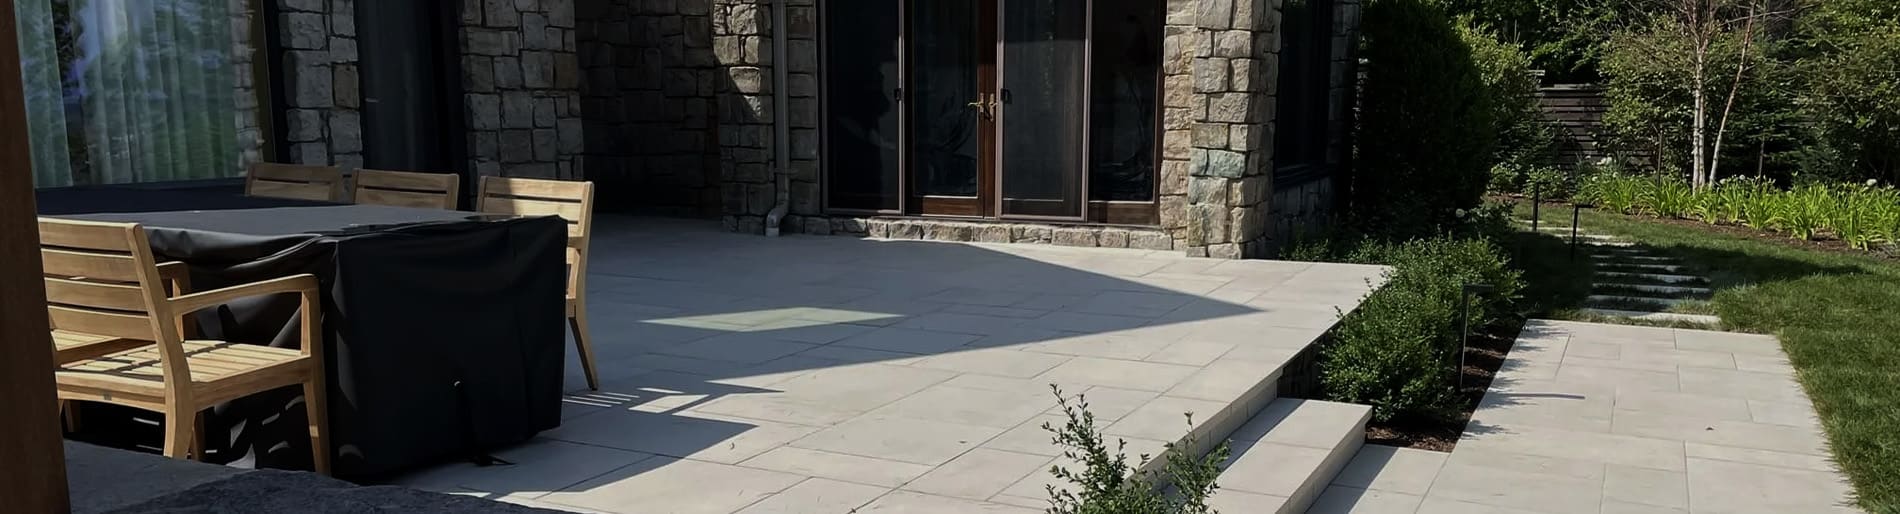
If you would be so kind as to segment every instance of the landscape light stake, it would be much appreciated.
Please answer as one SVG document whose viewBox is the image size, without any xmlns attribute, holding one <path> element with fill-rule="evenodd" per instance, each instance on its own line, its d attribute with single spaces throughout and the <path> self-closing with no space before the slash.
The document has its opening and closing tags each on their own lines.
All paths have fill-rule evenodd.
<svg viewBox="0 0 1900 514">
<path fill-rule="evenodd" d="M 1463 370 L 1466 365 L 1468 342 L 1470 335 L 1469 313 L 1471 295 L 1475 293 L 1484 293 L 1494 291 L 1494 286 L 1487 284 L 1467 284 L 1461 286 L 1461 306 L 1460 314 L 1461 336 L 1458 353 L 1459 357 L 1458 366 L 1455 370 L 1457 387 L 1461 394 L 1464 388 L 1464 374 Z"/>
<path fill-rule="evenodd" d="M 1537 183 L 1533 182 L 1533 214 L 1531 222 L 1532 226 L 1532 233 L 1535 234 L 1539 233 L 1539 227 L 1541 219 L 1540 211 L 1541 205 L 1541 185 Z"/>
<path fill-rule="evenodd" d="M 1580 204 L 1573 203 L 1573 215 L 1571 229 L 1570 259 L 1574 262 L 1576 258 L 1577 249 L 1579 242 L 1578 224 L 1580 220 Z"/>
</svg>

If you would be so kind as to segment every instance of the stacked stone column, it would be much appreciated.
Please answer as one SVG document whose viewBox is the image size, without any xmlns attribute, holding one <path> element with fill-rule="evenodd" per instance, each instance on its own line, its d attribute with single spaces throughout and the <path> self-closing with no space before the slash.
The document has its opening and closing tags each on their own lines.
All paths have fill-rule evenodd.
<svg viewBox="0 0 1900 514">
<path fill-rule="evenodd" d="M 1267 202 L 1271 188 L 1274 94 L 1277 71 L 1279 2 L 1275 0 L 1171 0 L 1164 49 L 1164 90 L 1165 114 L 1162 221 L 1189 255 L 1222 258 L 1261 257 L 1267 252 Z"/>
<path fill-rule="evenodd" d="M 581 70 L 576 52 L 575 15 L 573 0 L 465 0 L 461 21 L 464 104 L 467 115 L 470 168 L 484 176 L 576 179 L 582 176 L 580 156 L 584 149 L 583 125 L 580 114 Z"/>
<path fill-rule="evenodd" d="M 764 216 L 776 203 L 776 191 L 772 168 L 773 123 L 771 21 L 771 3 L 759 0 L 712 0 L 712 28 L 719 83 L 715 84 L 718 109 L 718 135 L 722 220 L 727 229 L 749 233 L 762 233 Z"/>
<path fill-rule="evenodd" d="M 277 0 L 279 9 L 279 43 L 284 50 L 286 129 L 289 154 L 279 159 L 287 162 L 307 164 L 332 164 L 348 168 L 360 167 L 362 162 L 361 99 L 358 79 L 354 0 Z"/>
</svg>

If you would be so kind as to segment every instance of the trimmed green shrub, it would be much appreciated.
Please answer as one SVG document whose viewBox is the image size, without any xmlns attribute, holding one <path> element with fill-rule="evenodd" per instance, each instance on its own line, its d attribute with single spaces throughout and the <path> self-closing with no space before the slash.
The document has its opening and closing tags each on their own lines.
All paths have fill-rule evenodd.
<svg viewBox="0 0 1900 514">
<path fill-rule="evenodd" d="M 1050 499 L 1049 514 L 1208 514 L 1213 512 L 1206 501 L 1218 488 L 1216 482 L 1222 465 L 1230 455 L 1229 443 L 1223 442 L 1203 456 L 1190 455 L 1191 451 L 1174 451 L 1178 448 L 1192 450 L 1197 444 L 1192 435 L 1178 443 L 1169 443 L 1165 466 L 1158 472 L 1138 472 L 1153 456 L 1142 454 L 1132 466 L 1125 452 L 1126 440 L 1117 440 L 1113 451 L 1098 427 L 1084 395 L 1077 395 L 1072 403 L 1053 383 L 1051 389 L 1067 419 L 1064 424 L 1043 423 L 1042 428 L 1053 434 L 1053 442 L 1063 448 L 1063 455 L 1068 461 L 1081 463 L 1081 470 L 1072 470 L 1056 464 L 1048 472 L 1079 490 L 1075 491 L 1053 485 L 1046 486 Z M 1163 494 L 1157 486 L 1165 486 L 1176 494 Z M 1192 425 L 1191 415 L 1185 415 L 1187 425 Z"/>
<path fill-rule="evenodd" d="M 1496 140 L 1493 160 L 1528 171 L 1548 161 L 1556 142 L 1555 135 L 1543 120 L 1536 98 L 1539 83 L 1531 68 L 1530 60 L 1518 46 L 1500 41 L 1491 31 L 1473 25 L 1474 21 L 1467 17 L 1458 22 L 1457 29 L 1462 40 L 1471 50 L 1472 61 L 1477 68 L 1495 128 Z"/>
<path fill-rule="evenodd" d="M 1392 265 L 1385 286 L 1373 293 L 1337 327 L 1332 341 L 1321 350 L 1321 384 L 1329 400 L 1373 405 L 1375 419 L 1383 421 L 1402 417 L 1443 415 L 1458 409 L 1454 388 L 1458 354 L 1463 348 L 1459 321 L 1463 285 L 1485 283 L 1495 289 L 1469 297 L 1470 323 L 1474 330 L 1508 316 L 1521 288 L 1519 272 L 1510 266 L 1504 251 L 1486 239 L 1445 236 L 1397 244 L 1366 242 L 1345 256 L 1344 261 Z"/>
<path fill-rule="evenodd" d="M 1341 189 L 1350 218 L 1362 229 L 1403 237 L 1428 235 L 1456 223 L 1455 210 L 1477 207 L 1485 189 L 1497 139 L 1490 99 L 1486 92 L 1484 79 L 1455 21 L 1438 8 L 1420 0 L 1377 0 L 1366 6 L 1363 17 L 1364 84 L 1356 145 L 1356 163 Z"/>
</svg>

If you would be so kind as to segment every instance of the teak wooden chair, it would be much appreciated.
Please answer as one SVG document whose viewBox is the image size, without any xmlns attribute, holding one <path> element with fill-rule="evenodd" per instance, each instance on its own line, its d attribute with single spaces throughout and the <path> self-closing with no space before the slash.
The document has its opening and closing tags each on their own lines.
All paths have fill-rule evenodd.
<svg viewBox="0 0 1900 514">
<path fill-rule="evenodd" d="M 354 203 L 391 206 L 456 210 L 461 177 L 454 174 L 442 174 L 360 169 L 355 172 L 353 195 Z"/>
<path fill-rule="evenodd" d="M 343 200 L 344 180 L 340 169 L 330 166 L 308 165 L 259 162 L 251 164 L 246 176 L 245 191 L 246 196 L 254 196 L 319 201 L 339 202 Z"/>
<path fill-rule="evenodd" d="M 585 298 L 585 273 L 590 239 L 593 208 L 593 186 L 591 182 L 491 177 L 483 177 L 479 187 L 476 210 L 483 213 L 525 215 L 558 215 L 567 222 L 567 273 L 566 314 L 590 390 L 598 390 L 598 380 L 587 328 Z"/>
<path fill-rule="evenodd" d="M 282 387 L 301 384 L 304 393 L 315 468 L 318 473 L 329 474 L 327 414 L 320 334 L 318 284 L 312 275 L 299 275 L 174 297 L 167 297 L 144 230 L 138 225 L 39 218 L 40 248 L 52 330 L 91 337 L 141 341 L 136 347 L 61 363 L 55 373 L 60 402 L 81 401 L 110 403 L 162 413 L 166 424 L 163 453 L 170 458 L 204 457 L 197 426 L 199 413 L 211 405 Z M 204 340 L 183 340 L 179 317 L 245 297 L 295 293 L 301 298 L 300 350 Z"/>
</svg>

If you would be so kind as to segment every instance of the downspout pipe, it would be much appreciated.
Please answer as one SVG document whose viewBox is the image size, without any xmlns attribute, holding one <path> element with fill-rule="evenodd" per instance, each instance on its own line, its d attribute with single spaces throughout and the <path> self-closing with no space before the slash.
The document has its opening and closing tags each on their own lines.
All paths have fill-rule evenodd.
<svg viewBox="0 0 1900 514">
<path fill-rule="evenodd" d="M 772 169 L 775 192 L 775 204 L 766 215 L 764 221 L 765 236 L 779 237 L 782 223 L 789 209 L 790 199 L 789 189 L 791 172 L 789 114 L 789 79 L 787 6 L 788 0 L 772 0 L 771 24 L 773 61 L 772 108 L 774 163 Z"/>
</svg>

